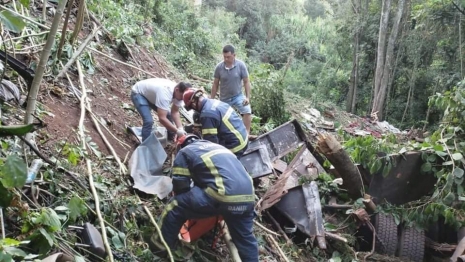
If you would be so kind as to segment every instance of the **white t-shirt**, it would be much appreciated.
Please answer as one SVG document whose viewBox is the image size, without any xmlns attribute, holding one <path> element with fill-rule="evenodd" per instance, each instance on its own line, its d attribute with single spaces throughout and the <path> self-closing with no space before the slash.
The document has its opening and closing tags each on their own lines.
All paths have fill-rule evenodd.
<svg viewBox="0 0 465 262">
<path fill-rule="evenodd" d="M 170 104 L 172 103 L 178 107 L 183 107 L 183 100 L 178 100 L 173 97 L 174 90 L 176 83 L 168 79 L 160 78 L 151 78 L 137 82 L 132 88 L 132 91 L 140 94 L 144 96 L 150 103 L 163 110 L 170 111 Z"/>
</svg>

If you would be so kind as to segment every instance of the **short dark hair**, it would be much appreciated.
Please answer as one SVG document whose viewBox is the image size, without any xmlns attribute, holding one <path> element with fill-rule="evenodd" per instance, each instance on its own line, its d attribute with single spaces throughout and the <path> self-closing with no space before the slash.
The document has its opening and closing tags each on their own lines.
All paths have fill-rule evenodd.
<svg viewBox="0 0 465 262">
<path fill-rule="evenodd" d="M 235 49 L 233 45 L 228 45 L 230 44 L 226 45 L 223 48 L 223 53 L 227 53 L 231 52 L 229 53 L 233 54 L 235 53 Z"/>
<path fill-rule="evenodd" d="M 188 89 L 192 87 L 193 86 L 189 83 L 185 82 L 181 82 L 178 84 L 179 90 L 179 91 L 183 93 Z"/>
</svg>

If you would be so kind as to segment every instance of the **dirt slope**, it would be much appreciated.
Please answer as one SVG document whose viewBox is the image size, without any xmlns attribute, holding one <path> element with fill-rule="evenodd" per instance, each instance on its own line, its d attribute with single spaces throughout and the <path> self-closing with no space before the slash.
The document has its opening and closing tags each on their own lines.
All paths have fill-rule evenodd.
<svg viewBox="0 0 465 262">
<path fill-rule="evenodd" d="M 135 140 L 126 133 L 126 126 L 140 126 L 142 122 L 138 112 L 134 111 L 130 96 L 130 88 L 136 81 L 150 77 L 136 69 L 118 62 L 98 53 L 92 53 L 95 63 L 95 74 L 86 74 L 84 79 L 94 114 L 99 121 L 104 124 L 107 129 L 101 127 L 102 131 L 113 147 L 116 153 L 123 161 L 134 150 Z M 54 86 L 48 85 L 47 88 L 43 88 L 37 100 L 44 105 L 44 110 L 51 114 L 45 114 L 43 119 L 47 124 L 47 128 L 40 133 L 37 140 L 42 149 L 52 149 L 58 146 L 59 141 L 66 141 L 70 143 L 76 142 L 78 138 L 77 132 L 81 111 L 79 99 L 69 90 L 69 82 L 66 77 Z M 178 80 L 174 73 L 169 72 L 167 62 L 161 57 L 156 54 L 142 48 L 133 46 L 131 50 L 136 62 L 132 61 L 124 61 L 124 58 L 113 50 L 107 49 L 106 53 L 114 58 L 147 71 L 157 77 L 166 77 L 176 81 Z M 100 151 L 105 155 L 112 155 L 89 117 L 86 117 L 85 126 L 87 133 L 97 145 Z M 80 89 L 77 70 L 69 70 L 69 74 L 74 86 Z M 107 131 L 110 130 L 114 137 Z"/>
</svg>

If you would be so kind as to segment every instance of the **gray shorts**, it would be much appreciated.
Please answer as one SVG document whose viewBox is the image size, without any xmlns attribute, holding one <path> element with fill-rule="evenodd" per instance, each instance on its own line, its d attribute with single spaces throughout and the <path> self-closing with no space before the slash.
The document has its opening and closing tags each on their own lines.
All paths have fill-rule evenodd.
<svg viewBox="0 0 465 262">
<path fill-rule="evenodd" d="M 235 109 L 238 110 L 241 115 L 247 114 L 251 114 L 251 108 L 250 103 L 247 105 L 243 105 L 243 102 L 246 98 L 242 93 L 227 99 L 221 101 L 226 103 L 228 104 Z"/>
</svg>

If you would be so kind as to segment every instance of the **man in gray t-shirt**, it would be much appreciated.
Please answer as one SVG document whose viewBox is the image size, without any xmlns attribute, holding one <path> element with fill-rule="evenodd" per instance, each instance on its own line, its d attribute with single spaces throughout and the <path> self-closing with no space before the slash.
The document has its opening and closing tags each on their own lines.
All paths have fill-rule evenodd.
<svg viewBox="0 0 465 262">
<path fill-rule="evenodd" d="M 151 114 L 151 109 L 156 111 L 160 122 L 167 130 L 169 134 L 181 136 L 185 134 L 182 124 L 179 112 L 179 108 L 183 106 L 183 93 L 192 86 L 189 83 L 181 82 L 177 84 L 171 80 L 160 78 L 151 78 L 137 82 L 132 88 L 131 93 L 131 98 L 135 107 L 141 116 L 143 121 L 142 132 L 142 142 L 151 134 L 153 123 L 153 118 Z"/>
<path fill-rule="evenodd" d="M 244 62 L 235 58 L 235 51 L 233 45 L 226 45 L 223 49 L 223 55 L 224 61 L 219 63 L 216 67 L 214 73 L 214 80 L 211 92 L 211 98 L 215 99 L 218 89 L 220 92 L 220 100 L 227 103 L 232 107 L 238 110 L 241 115 L 248 134 L 250 139 L 251 113 L 250 100 L 251 92 L 251 88 L 249 80 L 249 76 L 247 68 Z M 245 97 L 242 91 L 242 84 L 244 85 L 245 93 Z"/>
</svg>

